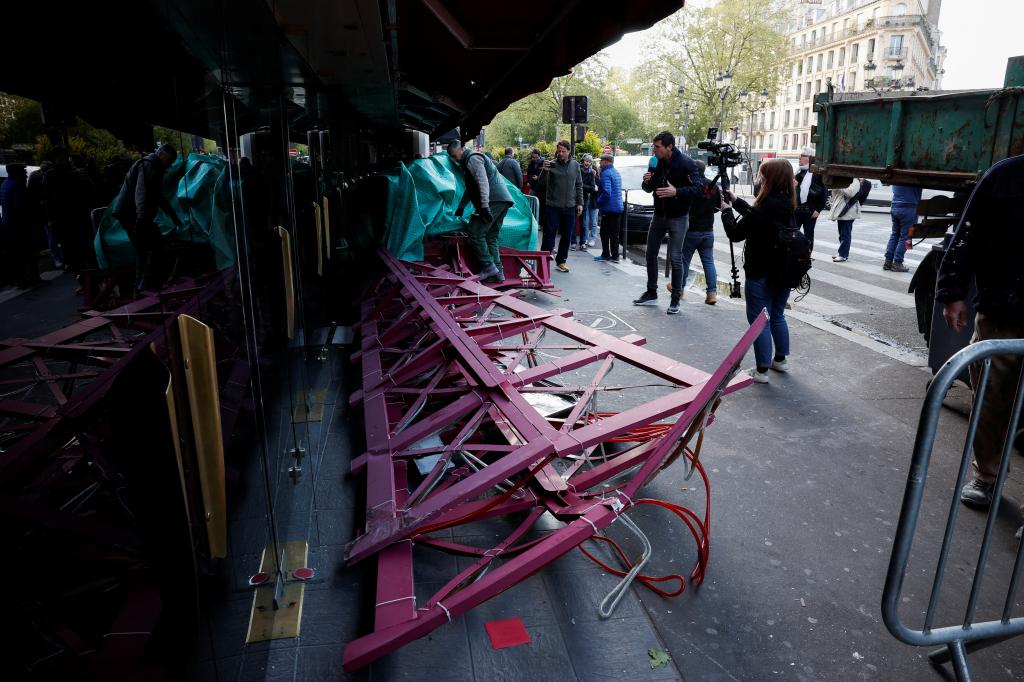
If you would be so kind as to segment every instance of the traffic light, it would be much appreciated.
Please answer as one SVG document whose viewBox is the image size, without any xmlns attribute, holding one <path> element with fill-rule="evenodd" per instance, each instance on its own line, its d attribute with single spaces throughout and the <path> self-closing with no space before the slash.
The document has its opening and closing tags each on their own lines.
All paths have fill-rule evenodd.
<svg viewBox="0 0 1024 682">
<path fill-rule="evenodd" d="M 588 123 L 588 96 L 564 96 L 562 100 L 562 123 Z"/>
</svg>

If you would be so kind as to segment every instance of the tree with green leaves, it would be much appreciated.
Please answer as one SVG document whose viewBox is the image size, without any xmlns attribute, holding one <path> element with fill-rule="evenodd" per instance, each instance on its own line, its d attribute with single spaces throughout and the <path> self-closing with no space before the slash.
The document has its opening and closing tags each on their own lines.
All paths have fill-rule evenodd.
<svg viewBox="0 0 1024 682">
<path fill-rule="evenodd" d="M 736 97 L 742 88 L 754 93 L 766 89 L 773 100 L 779 88 L 788 54 L 789 42 L 786 31 L 793 14 L 793 5 L 785 0 L 766 0 L 757 4 L 746 0 L 720 0 L 715 4 L 697 9 L 685 8 L 660 23 L 659 39 L 648 43 L 643 63 L 634 71 L 635 87 L 653 95 L 649 121 L 677 133 L 680 127 L 674 115 L 680 104 L 677 88 L 680 83 L 685 87 L 685 100 L 695 115 L 685 131 L 688 141 L 703 139 L 707 128 L 718 124 L 722 107 L 716 75 L 727 70 L 733 74 L 731 87 L 726 95 L 723 128 L 739 124 L 743 113 Z"/>
</svg>

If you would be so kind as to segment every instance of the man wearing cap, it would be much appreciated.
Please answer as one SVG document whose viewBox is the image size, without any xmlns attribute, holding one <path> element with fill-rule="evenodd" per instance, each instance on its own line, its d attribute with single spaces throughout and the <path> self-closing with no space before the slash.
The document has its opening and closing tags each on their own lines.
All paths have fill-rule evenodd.
<svg viewBox="0 0 1024 682">
<path fill-rule="evenodd" d="M 467 203 L 472 202 L 475 210 L 466 228 L 471 246 L 481 266 L 479 274 L 481 283 L 500 283 L 505 281 L 498 244 L 498 235 L 505 216 L 513 203 L 504 181 L 492 160 L 486 155 L 465 149 L 458 141 L 449 144 L 447 150 L 449 155 L 461 168 L 465 177 L 465 191 L 455 214 L 460 217 Z"/>
<path fill-rule="evenodd" d="M 596 198 L 598 190 L 599 176 L 597 169 L 593 164 L 593 157 L 590 153 L 583 155 L 581 167 L 581 175 L 583 191 L 583 201 L 582 224 L 579 234 L 579 250 L 585 250 L 589 246 L 594 246 L 597 233 L 597 226 L 598 208 L 596 204 Z"/>
<path fill-rule="evenodd" d="M 156 151 L 135 162 L 127 174 L 114 205 L 113 213 L 127 233 L 136 253 L 136 297 L 143 289 L 150 290 L 158 288 L 162 285 L 163 243 L 160 229 L 155 223 L 158 210 L 163 210 L 179 228 L 183 224 L 162 190 L 165 170 L 173 164 L 177 156 L 176 150 L 166 143 Z"/>
<path fill-rule="evenodd" d="M 594 260 L 617 262 L 619 258 L 619 239 L 623 209 L 621 177 L 614 165 L 614 155 L 605 153 L 601 155 L 601 171 L 599 177 L 599 191 L 597 196 L 596 203 L 601 212 L 600 219 L 600 235 L 602 246 L 602 253 Z"/>
</svg>

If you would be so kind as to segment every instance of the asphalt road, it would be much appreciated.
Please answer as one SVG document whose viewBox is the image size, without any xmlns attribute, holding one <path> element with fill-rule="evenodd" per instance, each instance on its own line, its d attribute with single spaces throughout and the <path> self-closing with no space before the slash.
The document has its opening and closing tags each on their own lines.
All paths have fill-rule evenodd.
<svg viewBox="0 0 1024 682">
<path fill-rule="evenodd" d="M 870 210 L 854 223 L 852 248 L 849 261 L 835 264 L 832 260 L 838 249 L 837 224 L 824 216 L 818 219 L 815 236 L 810 292 L 800 300 L 793 294 L 790 299 L 794 315 L 825 329 L 832 327 L 839 334 L 853 333 L 889 346 L 904 359 L 910 358 L 916 363 L 925 364 L 927 348 L 923 337 L 918 330 L 914 296 L 907 291 L 914 272 L 933 245 L 942 241 L 934 238 L 917 244 L 904 256 L 909 273 L 883 271 L 884 252 L 891 232 L 889 212 Z M 720 221 L 716 218 L 715 262 L 720 290 L 727 291 L 730 272 L 729 245 Z M 698 297 L 704 289 L 702 268 L 696 253 L 691 261 L 691 279 L 687 295 Z M 643 249 L 634 247 L 631 254 L 638 265 L 643 263 Z M 742 247 L 737 247 L 736 256 L 742 282 Z M 660 250 L 663 258 L 667 255 L 667 244 Z"/>
</svg>

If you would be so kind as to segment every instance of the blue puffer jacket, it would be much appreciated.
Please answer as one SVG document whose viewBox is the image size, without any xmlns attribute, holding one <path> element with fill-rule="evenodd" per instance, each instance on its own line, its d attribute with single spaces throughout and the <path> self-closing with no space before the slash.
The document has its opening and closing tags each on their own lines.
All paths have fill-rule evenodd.
<svg viewBox="0 0 1024 682">
<path fill-rule="evenodd" d="M 600 185 L 596 203 L 600 211 L 607 213 L 622 213 L 623 209 L 621 176 L 614 166 L 609 166 L 600 172 Z"/>
</svg>

